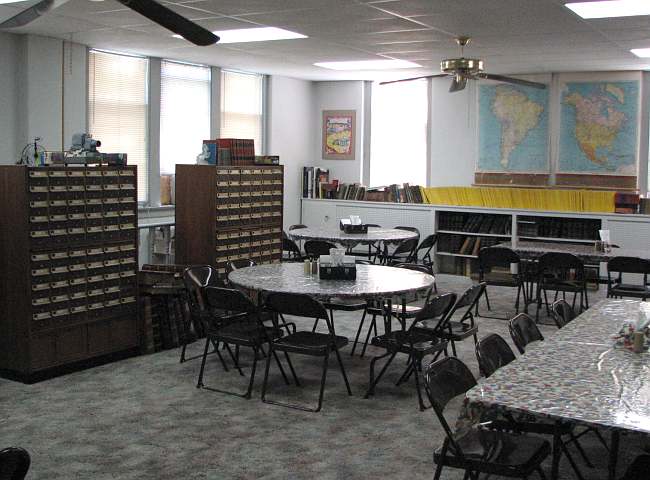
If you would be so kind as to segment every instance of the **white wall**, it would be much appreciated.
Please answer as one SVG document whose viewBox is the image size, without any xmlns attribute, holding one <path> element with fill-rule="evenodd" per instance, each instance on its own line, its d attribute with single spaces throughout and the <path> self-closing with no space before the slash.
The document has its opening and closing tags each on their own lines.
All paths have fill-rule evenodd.
<svg viewBox="0 0 650 480">
<path fill-rule="evenodd" d="M 0 164 L 12 164 L 19 153 L 20 147 L 17 141 L 17 133 L 19 126 L 17 121 L 18 111 L 18 87 L 19 45 L 18 36 L 6 33 L 0 33 L 0 149 Z"/>
<path fill-rule="evenodd" d="M 269 78 L 268 89 L 268 155 L 280 155 L 280 160 L 284 167 L 284 224 L 285 228 L 300 221 L 300 201 L 302 186 L 302 167 L 311 164 L 314 150 L 313 137 L 310 133 L 316 128 L 313 97 L 314 93 L 314 87 L 313 82 L 277 76 L 273 76 Z"/>
<path fill-rule="evenodd" d="M 429 186 L 459 186 L 472 185 L 474 178 L 474 169 L 478 151 L 476 97 L 477 93 L 476 82 L 469 82 L 465 90 L 453 93 L 449 93 L 450 78 L 437 78 L 432 80 L 432 96 L 430 124 L 431 152 L 431 177 L 429 181 Z"/>
<path fill-rule="evenodd" d="M 314 112 L 315 124 L 312 130 L 314 146 L 312 156 L 313 160 L 311 164 L 330 169 L 330 179 L 338 179 L 345 183 L 361 182 L 362 176 L 364 104 L 364 81 L 338 81 L 336 82 L 315 82 L 314 87 L 315 91 L 314 100 L 315 108 Z M 354 160 L 322 160 L 322 110 L 356 110 L 356 125 L 355 156 Z"/>
<path fill-rule="evenodd" d="M 31 35 L 20 35 L 0 33 L 0 128 L 0 164 L 12 164 L 16 162 L 24 145 L 38 135 L 45 149 L 58 150 L 69 147 L 72 133 L 86 130 L 87 92 L 87 66 L 86 47 L 56 39 Z"/>
</svg>

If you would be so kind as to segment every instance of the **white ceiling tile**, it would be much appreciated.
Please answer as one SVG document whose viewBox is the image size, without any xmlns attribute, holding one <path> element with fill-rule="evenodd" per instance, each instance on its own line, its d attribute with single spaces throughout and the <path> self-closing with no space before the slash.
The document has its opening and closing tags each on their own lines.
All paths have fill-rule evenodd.
<svg viewBox="0 0 650 480">
<path fill-rule="evenodd" d="M 453 37 L 464 34 L 473 36 L 473 42 L 465 51 L 466 55 L 484 59 L 489 71 L 502 74 L 530 72 L 641 69 L 646 63 L 628 52 L 631 47 L 650 47 L 650 19 L 646 17 L 582 20 L 562 5 L 568 0 L 202 0 L 161 0 L 166 6 L 211 30 L 223 30 L 261 25 L 277 26 L 308 35 L 309 39 L 206 47 L 196 47 L 183 40 L 172 38 L 170 32 L 115 1 L 68 0 L 70 1 L 19 31 L 70 39 L 96 47 L 179 59 L 242 69 L 313 79 L 364 78 L 365 74 L 328 71 L 312 66 L 315 61 L 336 60 L 360 60 L 386 57 L 413 60 L 424 66 L 409 73 L 425 74 L 439 71 L 439 60 L 460 54 Z M 0 6 L 0 20 L 11 17 L 37 0 Z"/>
</svg>

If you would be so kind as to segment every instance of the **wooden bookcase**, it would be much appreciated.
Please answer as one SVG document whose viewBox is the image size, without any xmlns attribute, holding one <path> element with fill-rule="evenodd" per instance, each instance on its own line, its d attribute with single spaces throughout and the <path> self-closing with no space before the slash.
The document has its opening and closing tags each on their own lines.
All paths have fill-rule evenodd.
<svg viewBox="0 0 650 480">
<path fill-rule="evenodd" d="M 135 167 L 44 167 L 0 166 L 0 332 L 0 369 L 4 375 L 26 381 L 48 376 L 45 372 L 51 369 L 138 347 L 140 331 L 137 314 L 138 293 L 137 288 L 137 176 Z"/>
<path fill-rule="evenodd" d="M 208 264 L 217 268 L 220 274 L 225 274 L 227 261 L 242 259 L 251 259 L 260 264 L 280 261 L 282 256 L 283 194 L 283 166 L 236 166 L 176 165 L 176 263 L 189 265 Z"/>
</svg>

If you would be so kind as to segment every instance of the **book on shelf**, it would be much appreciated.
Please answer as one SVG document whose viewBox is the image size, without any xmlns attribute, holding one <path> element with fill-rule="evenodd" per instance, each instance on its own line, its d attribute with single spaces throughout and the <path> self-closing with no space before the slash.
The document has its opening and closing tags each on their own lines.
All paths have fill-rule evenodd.
<svg viewBox="0 0 650 480">
<path fill-rule="evenodd" d="M 471 255 L 476 256 L 478 256 L 481 246 L 483 238 L 478 237 L 475 242 L 472 250 Z"/>
<path fill-rule="evenodd" d="M 319 167 L 303 167 L 303 198 L 336 198 L 334 197 L 326 197 L 325 192 L 331 192 L 333 187 L 324 187 L 330 184 L 329 177 L 329 170 Z M 337 181 L 334 190 L 338 190 L 338 183 Z"/>
<path fill-rule="evenodd" d="M 207 146 L 209 154 L 208 163 L 221 166 L 228 165 L 234 165 L 239 166 L 255 164 L 255 156 L 254 139 L 249 139 L 220 138 L 212 140 L 204 140 L 203 144 Z"/>
<path fill-rule="evenodd" d="M 469 255 L 471 252 L 473 248 L 474 244 L 474 237 L 468 236 L 469 237 L 465 237 L 465 239 L 458 253 L 462 255 Z"/>
</svg>

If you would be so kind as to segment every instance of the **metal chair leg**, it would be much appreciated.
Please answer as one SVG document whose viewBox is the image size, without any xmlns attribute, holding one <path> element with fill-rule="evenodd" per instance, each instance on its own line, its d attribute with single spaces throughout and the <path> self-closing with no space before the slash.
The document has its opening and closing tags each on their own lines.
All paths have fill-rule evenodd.
<svg viewBox="0 0 650 480">
<path fill-rule="evenodd" d="M 363 357 L 365 355 L 366 349 L 370 341 L 370 337 L 373 327 L 374 327 L 376 331 L 376 314 L 373 314 L 373 317 L 367 333 L 363 348 L 362 347 L 362 351 L 359 357 Z"/>
<path fill-rule="evenodd" d="M 365 308 L 361 319 L 353 344 L 351 351 L 350 356 L 354 356 L 355 349 L 356 349 L 361 332 L 364 324 L 367 311 Z"/>
<path fill-rule="evenodd" d="M 575 443 L 576 448 L 585 462 L 589 468 L 594 468 L 593 464 L 588 457 L 585 452 L 577 437 L 572 432 L 570 433 L 571 441 L 574 445 Z"/>
<path fill-rule="evenodd" d="M 344 365 L 341 358 L 340 353 L 337 347 L 334 347 L 334 349 L 341 372 L 344 379 L 347 391 L 350 396 L 352 395 L 351 389 L 345 369 Z"/>
<path fill-rule="evenodd" d="M 424 411 L 427 407 L 425 406 L 423 401 L 422 396 L 420 381 L 419 377 L 422 369 L 421 363 L 421 359 L 417 359 L 413 355 L 413 365 L 412 369 L 414 373 L 416 388 L 417 392 L 420 411 Z"/>
<path fill-rule="evenodd" d="M 369 386 L 364 398 L 368 399 L 370 395 L 374 394 L 374 389 L 377 384 L 381 378 L 396 355 L 397 351 L 393 352 L 387 352 L 381 356 L 375 357 L 372 359 L 370 367 L 370 381 Z M 379 374 L 375 379 L 374 377 L 374 369 L 375 363 L 379 360 L 388 356 L 390 355 L 389 359 L 386 362 Z"/>
<path fill-rule="evenodd" d="M 287 352 L 283 352 L 286 360 L 288 364 L 296 385 L 296 386 L 301 387 L 301 385 L 294 369 L 293 365 Z"/>
<path fill-rule="evenodd" d="M 206 341 L 200 369 L 199 376 L 197 383 L 197 388 L 201 388 L 203 385 L 203 378 L 205 365 L 207 357 L 208 348 L 209 348 L 210 339 L 206 337 Z"/>
<path fill-rule="evenodd" d="M 573 458 L 564 442 L 561 442 L 560 444 L 562 451 L 566 457 L 579 480 L 584 480 L 584 478 Z"/>
</svg>

